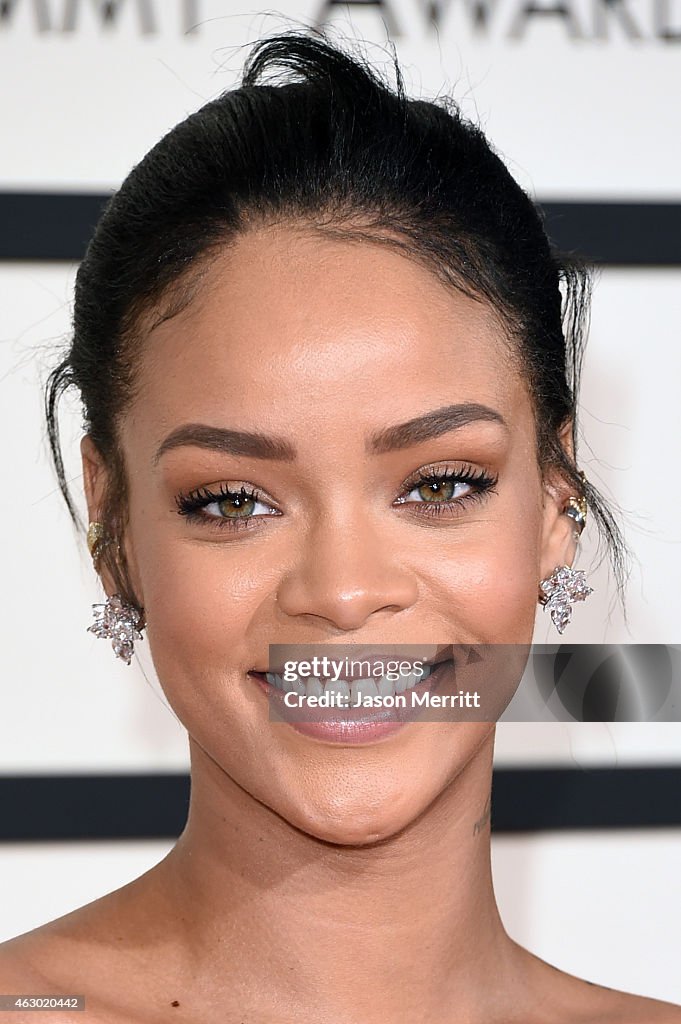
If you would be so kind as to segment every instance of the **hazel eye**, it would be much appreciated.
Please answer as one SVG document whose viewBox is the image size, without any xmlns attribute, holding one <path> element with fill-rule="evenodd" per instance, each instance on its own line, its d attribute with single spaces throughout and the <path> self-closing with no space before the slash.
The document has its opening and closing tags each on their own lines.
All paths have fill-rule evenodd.
<svg viewBox="0 0 681 1024">
<path fill-rule="evenodd" d="M 413 505 L 413 512 L 421 516 L 456 516 L 475 502 L 482 502 L 494 489 L 499 477 L 465 463 L 461 468 L 430 466 L 420 470 L 417 476 L 411 478 L 405 485 L 402 496 L 397 499 L 397 504 L 405 506 Z"/>
<path fill-rule="evenodd" d="M 249 518 L 254 515 L 270 514 L 272 508 L 257 500 L 255 496 L 242 491 L 203 506 L 206 514 L 222 518 L 236 519 L 241 518 Z M 257 509 L 265 510 L 257 513 Z"/>
<path fill-rule="evenodd" d="M 404 501 L 409 500 L 412 495 L 417 495 L 427 503 L 437 503 L 449 501 L 463 496 L 471 490 L 470 484 L 452 479 L 440 478 L 435 480 L 424 481 L 415 487 L 405 496 Z"/>
<path fill-rule="evenodd" d="M 217 493 L 207 488 L 201 488 L 188 494 L 181 494 L 176 497 L 177 512 L 189 522 L 218 527 L 247 527 L 251 521 L 258 520 L 268 516 L 280 514 L 277 510 L 263 500 L 258 492 L 242 486 L 238 489 L 230 489 L 222 485 Z"/>
</svg>

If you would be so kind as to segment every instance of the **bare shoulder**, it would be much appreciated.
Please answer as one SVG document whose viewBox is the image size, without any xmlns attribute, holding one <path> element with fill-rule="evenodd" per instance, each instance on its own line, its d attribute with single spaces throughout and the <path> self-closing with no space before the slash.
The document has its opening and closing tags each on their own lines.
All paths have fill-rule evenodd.
<svg viewBox="0 0 681 1024">
<path fill-rule="evenodd" d="M 590 991 L 576 991 L 572 997 L 562 998 L 553 1003 L 552 1008 L 548 1016 L 546 1007 L 542 1007 L 543 1015 L 537 1016 L 537 1024 L 550 1021 L 554 1024 L 681 1024 L 681 1006 L 653 998 L 645 997 L 584 982 Z"/>
<path fill-rule="evenodd" d="M 530 953 L 537 975 L 537 988 L 542 994 L 531 1023 L 543 1024 L 549 1021 L 554 1024 L 681 1024 L 681 1006 L 673 1003 L 607 987 L 566 972 Z"/>
<path fill-rule="evenodd" d="M 597 996 L 600 1005 L 598 1016 L 593 1018 L 593 1024 L 652 1024 L 681 1024 L 681 1006 L 657 999 L 639 996 L 625 992 L 608 989 L 603 989 L 603 996 Z M 593 988 L 600 989 L 600 985 Z"/>
<path fill-rule="evenodd" d="M 0 994 L 5 995 L 16 992 L 22 992 L 37 991 L 44 981 L 42 974 L 36 968 L 30 954 L 31 943 L 29 938 L 30 932 L 0 943 Z"/>
<path fill-rule="evenodd" d="M 135 1024 L 140 1018 L 130 1010 L 138 997 L 140 1006 L 145 1004 L 133 980 L 141 974 L 132 968 L 146 967 L 144 956 L 131 955 L 130 930 L 124 929 L 117 903 L 118 893 L 112 893 L 0 944 L 0 994 L 66 997 L 79 996 L 84 998 L 85 1010 L 41 1009 L 40 1020 L 45 1024 L 122 1024 Z M 26 1013 L 2 1012 L 2 1024 L 26 1024 Z M 130 1001 L 126 1006 L 126 1017 L 120 1015 L 121 1003 L 117 993 L 125 991 Z"/>
<path fill-rule="evenodd" d="M 55 946 L 55 939 L 58 945 L 58 937 L 55 933 L 53 926 L 56 922 L 51 922 L 0 943 L 0 992 L 4 994 L 11 992 L 40 992 L 51 980 L 42 966 L 54 960 Z"/>
<path fill-rule="evenodd" d="M 68 997 L 82 993 L 73 991 L 67 992 L 51 972 L 43 969 L 50 961 L 55 950 L 54 943 L 50 941 L 50 926 L 42 926 L 0 943 L 0 995 L 4 997 L 25 998 Z M 46 1024 L 74 1024 L 83 1018 L 82 1010 L 61 1008 L 39 1010 L 41 1019 Z M 15 1010 L 5 1005 L 3 1011 L 3 1024 L 18 1024 L 25 1021 L 27 1012 L 18 1005 Z M 99 1024 L 95 1017 L 87 1017 L 88 1024 Z"/>
<path fill-rule="evenodd" d="M 603 1018 L 603 1024 L 610 1021 L 614 1024 L 643 1024 L 681 1024 L 681 1007 L 673 1002 L 667 1002 L 662 999 L 654 999 L 641 995 L 633 995 L 629 992 L 621 992 L 608 989 L 612 998 L 612 1009 L 609 1017 Z"/>
<path fill-rule="evenodd" d="M 94 926 L 111 900 L 111 893 L 103 897 L 39 926 L 0 943 L 0 979 L 5 986 L 7 976 L 25 977 L 26 981 L 47 984 L 53 982 L 62 965 L 77 960 L 83 968 L 87 963 L 96 943 L 98 931 Z"/>
<path fill-rule="evenodd" d="M 632 1024 L 681 1024 L 681 1006 L 667 1002 L 622 991 L 580 980 L 582 985 L 575 995 L 574 1007 L 577 1012 L 573 1015 L 567 1015 L 567 1020 L 572 1024 Z"/>
</svg>

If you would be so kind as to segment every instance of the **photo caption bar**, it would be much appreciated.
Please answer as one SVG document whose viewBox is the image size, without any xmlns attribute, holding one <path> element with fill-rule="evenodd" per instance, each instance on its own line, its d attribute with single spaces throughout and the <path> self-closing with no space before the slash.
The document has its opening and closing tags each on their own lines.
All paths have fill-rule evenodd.
<svg viewBox="0 0 681 1024">
<path fill-rule="evenodd" d="M 252 674 L 268 698 L 270 720 L 289 723 L 303 732 L 329 734 L 329 729 L 365 731 L 416 722 L 435 721 L 531 721 L 668 722 L 681 721 L 681 645 L 657 644 L 432 644 L 353 645 L 270 644 L 267 672 Z"/>
</svg>

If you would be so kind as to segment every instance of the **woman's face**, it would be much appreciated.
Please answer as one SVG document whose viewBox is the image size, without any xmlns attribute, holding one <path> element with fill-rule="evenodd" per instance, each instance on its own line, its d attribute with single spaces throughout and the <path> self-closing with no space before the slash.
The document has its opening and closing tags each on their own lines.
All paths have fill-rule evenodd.
<svg viewBox="0 0 681 1024">
<path fill-rule="evenodd" d="M 138 366 L 140 388 L 122 423 L 121 435 L 129 482 L 129 524 L 126 542 L 136 592 L 145 609 L 147 636 L 160 683 L 195 746 L 248 792 L 298 827 L 327 841 L 361 843 L 390 836 L 421 814 L 491 735 L 490 722 L 417 722 L 375 742 L 353 745 L 322 741 L 270 720 L 268 698 L 249 672 L 269 665 L 268 644 L 363 644 L 531 643 L 540 579 L 572 555 L 570 520 L 560 514 L 562 497 L 541 487 L 532 406 L 521 375 L 513 363 L 503 331 L 487 306 L 442 285 L 433 274 L 391 248 L 367 242 L 332 241 L 298 227 L 255 228 L 212 264 L 190 305 L 145 336 Z M 94 519 L 106 471 L 87 438 L 82 444 L 90 513 Z M 197 496 L 217 496 L 190 516 L 178 514 L 178 505 Z M 476 483 L 456 482 L 456 472 L 497 482 L 479 494 Z M 214 428 L 201 439 L 177 436 L 189 424 Z M 450 477 L 436 490 L 417 481 L 434 473 Z M 466 404 L 491 410 L 469 419 L 455 407 Z M 266 435 L 275 441 L 258 443 L 219 431 Z M 219 494 L 243 487 L 248 495 L 235 503 Z"/>
</svg>

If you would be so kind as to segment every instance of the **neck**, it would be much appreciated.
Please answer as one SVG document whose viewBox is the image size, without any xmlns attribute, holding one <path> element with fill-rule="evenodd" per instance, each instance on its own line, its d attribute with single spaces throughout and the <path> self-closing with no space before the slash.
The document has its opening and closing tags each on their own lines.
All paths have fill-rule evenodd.
<svg viewBox="0 0 681 1024">
<path fill-rule="evenodd" d="M 241 992 L 240 1005 L 262 1012 L 291 1007 L 292 1018 L 353 1021 L 443 1019 L 456 1008 L 458 1020 L 492 1019 L 492 1009 L 507 1010 L 508 992 L 521 986 L 520 948 L 508 937 L 499 918 L 491 879 L 489 818 L 493 733 L 459 774 L 418 819 L 393 837 L 365 846 L 342 846 L 320 840 L 298 829 L 242 789 L 199 749 L 192 749 L 192 791 L 188 824 L 174 848 L 156 871 L 176 931 L 181 920 L 183 959 L 197 991 Z"/>
</svg>

